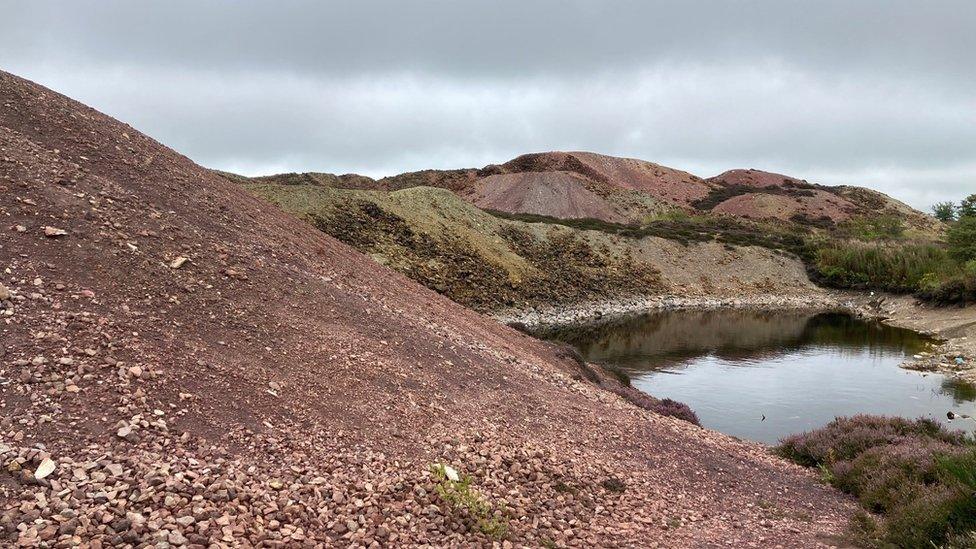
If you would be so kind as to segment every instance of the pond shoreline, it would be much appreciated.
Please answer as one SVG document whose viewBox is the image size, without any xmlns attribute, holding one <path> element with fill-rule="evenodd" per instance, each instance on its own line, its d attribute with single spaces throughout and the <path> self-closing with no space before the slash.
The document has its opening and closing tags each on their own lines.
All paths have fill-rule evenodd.
<svg viewBox="0 0 976 549">
<path fill-rule="evenodd" d="M 917 332 L 844 313 L 788 309 L 774 310 L 744 308 L 660 310 L 649 314 L 578 328 L 564 328 L 536 333 L 544 339 L 572 345 L 585 361 L 620 370 L 635 388 L 660 399 L 669 398 L 689 405 L 697 414 L 702 426 L 770 445 L 791 434 L 821 427 L 838 415 L 877 414 L 912 418 L 922 416 L 945 423 L 947 411 L 968 415 L 976 413 L 976 392 L 968 384 L 962 385 L 943 375 L 925 375 L 899 369 L 900 363 L 913 354 L 929 348 L 932 339 Z"/>
<path fill-rule="evenodd" d="M 578 328 L 602 324 L 654 312 L 676 310 L 752 309 L 775 311 L 786 310 L 847 313 L 860 318 L 876 320 L 892 326 L 906 328 L 935 338 L 938 342 L 932 349 L 909 358 L 901 367 L 923 371 L 936 371 L 976 384 L 976 306 L 961 308 L 942 308 L 920 305 L 913 297 L 859 292 L 825 291 L 799 295 L 747 294 L 735 297 L 662 295 L 624 297 L 591 301 L 562 306 L 548 306 L 504 310 L 489 315 L 500 322 L 516 327 L 535 331 Z"/>
<path fill-rule="evenodd" d="M 505 310 L 490 315 L 495 319 L 506 324 L 537 328 L 551 327 L 568 328 L 588 326 L 658 311 L 681 310 L 749 309 L 772 310 L 794 310 L 859 313 L 856 302 L 852 299 L 843 299 L 836 295 L 824 293 L 797 296 L 777 295 L 756 295 L 737 297 L 679 296 L 675 295 L 639 296 L 597 300 L 563 306 L 547 306 Z"/>
</svg>

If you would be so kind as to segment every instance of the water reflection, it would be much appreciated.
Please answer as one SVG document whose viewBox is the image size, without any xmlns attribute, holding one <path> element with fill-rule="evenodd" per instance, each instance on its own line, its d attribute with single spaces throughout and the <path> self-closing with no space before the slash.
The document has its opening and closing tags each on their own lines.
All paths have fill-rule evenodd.
<svg viewBox="0 0 976 549">
<path fill-rule="evenodd" d="M 784 435 L 821 426 L 838 415 L 876 413 L 944 419 L 947 410 L 973 415 L 976 388 L 937 374 L 921 374 L 897 368 L 906 356 L 925 349 L 931 342 L 920 334 L 838 314 L 718 310 L 661 312 L 621 322 L 543 335 L 574 344 L 589 361 L 612 365 L 628 372 L 636 386 L 656 396 L 685 401 L 695 409 L 704 425 L 738 436 L 773 443 Z M 955 422 L 951 426 L 960 428 L 976 426 Z"/>
</svg>

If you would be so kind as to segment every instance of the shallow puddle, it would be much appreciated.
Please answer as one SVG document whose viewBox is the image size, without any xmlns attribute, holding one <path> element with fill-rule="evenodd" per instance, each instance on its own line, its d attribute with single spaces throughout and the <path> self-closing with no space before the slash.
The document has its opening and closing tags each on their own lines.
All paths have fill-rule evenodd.
<svg viewBox="0 0 976 549">
<path fill-rule="evenodd" d="M 835 417 L 862 413 L 934 418 L 953 427 L 973 432 L 976 422 L 967 419 L 948 422 L 945 413 L 976 414 L 976 388 L 939 374 L 913 372 L 898 367 L 907 357 L 926 349 L 931 342 L 921 334 L 839 314 L 716 310 L 662 312 L 612 324 L 545 334 L 548 338 L 563 340 L 576 346 L 588 361 L 615 366 L 630 375 L 633 385 L 656 397 L 676 399 L 693 407 L 704 426 L 736 436 L 772 444 L 784 436 L 822 426 Z"/>
</svg>

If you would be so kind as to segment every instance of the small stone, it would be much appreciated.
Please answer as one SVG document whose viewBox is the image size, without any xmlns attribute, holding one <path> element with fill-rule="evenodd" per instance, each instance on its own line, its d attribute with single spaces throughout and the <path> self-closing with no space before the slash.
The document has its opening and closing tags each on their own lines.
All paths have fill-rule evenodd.
<svg viewBox="0 0 976 549">
<path fill-rule="evenodd" d="M 168 538 L 169 543 L 174 545 L 179 546 L 187 544 L 188 540 L 181 533 L 177 531 L 170 531 Z"/>
<path fill-rule="evenodd" d="M 194 524 L 197 520 L 192 516 L 184 516 L 176 519 L 176 522 L 180 525 L 184 527 L 188 527 Z"/>
<path fill-rule="evenodd" d="M 4 301 L 10 299 L 12 294 L 11 293 L 9 289 L 2 285 L 0 285 L 0 301 Z"/>
<path fill-rule="evenodd" d="M 56 463 L 49 458 L 45 458 L 40 464 L 34 473 L 34 477 L 39 480 L 44 478 L 48 476 L 55 471 L 56 467 Z"/>
<path fill-rule="evenodd" d="M 50 238 L 54 238 L 67 235 L 68 234 L 65 230 L 51 226 L 44 226 L 44 232 L 45 236 Z"/>
<path fill-rule="evenodd" d="M 132 366 L 128 369 L 128 374 L 132 377 L 136 378 L 140 378 L 143 374 L 143 370 L 140 366 L 136 365 Z"/>
<path fill-rule="evenodd" d="M 42 540 L 46 541 L 51 540 L 57 536 L 58 530 L 58 525 L 51 524 L 46 527 L 38 533 L 38 537 Z"/>
<path fill-rule="evenodd" d="M 452 467 L 448 465 L 443 466 L 444 473 L 448 480 L 455 482 L 459 482 L 460 478 L 458 471 Z"/>
<path fill-rule="evenodd" d="M 177 258 L 170 262 L 169 267 L 173 269 L 178 269 L 182 267 L 188 260 L 188 258 L 181 256 L 177 257 Z"/>
<path fill-rule="evenodd" d="M 138 436 L 131 425 L 124 425 L 118 429 L 117 434 L 118 437 L 126 440 L 129 442 L 134 442 L 138 441 Z"/>
</svg>

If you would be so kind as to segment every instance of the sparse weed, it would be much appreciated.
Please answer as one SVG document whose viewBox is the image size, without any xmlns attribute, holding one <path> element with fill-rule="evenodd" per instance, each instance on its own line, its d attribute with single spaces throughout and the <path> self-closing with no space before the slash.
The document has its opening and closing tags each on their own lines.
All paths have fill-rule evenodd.
<svg viewBox="0 0 976 549">
<path fill-rule="evenodd" d="M 503 517 L 496 513 L 493 504 L 472 488 L 473 478 L 469 475 L 460 475 L 451 468 L 442 464 L 433 464 L 431 468 L 431 472 L 437 484 L 435 489 L 440 498 L 456 512 L 460 513 L 473 523 L 474 527 L 491 539 L 503 539 L 508 531 L 508 523 Z"/>
</svg>

